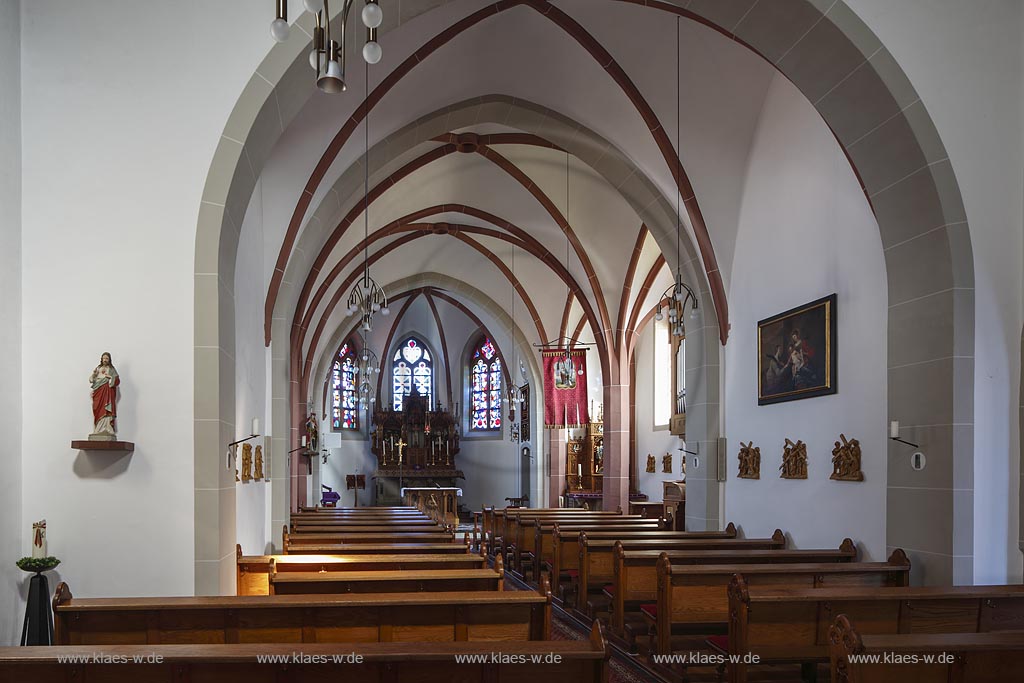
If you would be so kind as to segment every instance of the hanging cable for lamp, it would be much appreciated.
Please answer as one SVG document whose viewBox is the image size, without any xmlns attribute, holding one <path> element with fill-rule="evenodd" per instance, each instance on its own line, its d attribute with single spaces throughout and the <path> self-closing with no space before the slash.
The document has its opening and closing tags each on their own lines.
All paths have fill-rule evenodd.
<svg viewBox="0 0 1024 683">
<path fill-rule="evenodd" d="M 682 273 L 681 250 L 681 234 L 682 230 L 681 211 L 681 196 L 680 183 L 682 175 L 681 160 L 681 49 L 680 18 L 677 16 L 676 35 L 676 162 L 674 178 L 677 191 L 676 204 L 676 215 L 677 261 L 674 282 L 661 296 L 655 316 L 656 321 L 662 321 L 666 315 L 662 311 L 667 308 L 671 335 L 682 338 L 685 334 L 684 314 L 689 302 L 691 319 L 696 319 L 698 314 L 698 299 L 693 289 L 684 282 Z"/>
<path fill-rule="evenodd" d="M 358 314 L 361 319 L 360 328 L 363 333 L 372 332 L 372 319 L 378 311 L 384 316 L 388 316 L 390 312 L 385 292 L 371 276 L 368 256 L 369 240 L 369 133 L 369 115 L 364 119 L 364 142 L 365 146 L 364 163 L 364 194 L 363 203 L 364 225 L 364 260 L 363 275 L 353 287 L 347 301 L 347 311 L 349 315 Z M 369 71 L 366 65 L 366 80 L 365 85 L 367 98 L 369 91 Z"/>
</svg>

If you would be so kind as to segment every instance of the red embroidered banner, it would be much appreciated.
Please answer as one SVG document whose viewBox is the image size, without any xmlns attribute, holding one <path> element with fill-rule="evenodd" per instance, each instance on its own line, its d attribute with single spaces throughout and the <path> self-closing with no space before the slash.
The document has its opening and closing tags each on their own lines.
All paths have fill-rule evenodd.
<svg viewBox="0 0 1024 683">
<path fill-rule="evenodd" d="M 586 362 L 586 349 L 577 349 L 569 350 L 562 348 L 542 352 L 544 367 L 545 427 L 553 429 L 580 427 L 589 422 Z"/>
</svg>

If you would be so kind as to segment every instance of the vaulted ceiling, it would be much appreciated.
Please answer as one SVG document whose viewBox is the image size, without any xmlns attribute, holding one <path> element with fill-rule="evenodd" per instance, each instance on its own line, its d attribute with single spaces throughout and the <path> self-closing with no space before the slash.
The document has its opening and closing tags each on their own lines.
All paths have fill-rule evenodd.
<svg viewBox="0 0 1024 683">
<path fill-rule="evenodd" d="M 271 316 L 292 321 L 292 343 L 307 376 L 341 329 L 352 326 L 344 309 L 348 291 L 363 267 L 365 226 L 373 275 L 386 287 L 423 273 L 434 273 L 465 282 L 510 312 L 530 343 L 575 334 L 616 347 L 620 331 L 635 327 L 670 283 L 678 257 L 687 280 L 699 290 L 708 324 L 727 322 L 725 296 L 748 157 L 764 97 L 777 72 L 765 61 L 712 28 L 686 18 L 679 20 L 679 86 L 677 91 L 676 16 L 631 2 L 557 0 L 557 17 L 525 2 L 495 13 L 486 0 L 459 0 L 399 22 L 383 34 L 384 61 L 368 69 L 351 54 L 345 94 L 328 96 L 315 91 L 309 65 L 296 63 L 295 93 L 277 92 L 277 97 L 309 98 L 273 150 L 262 174 L 268 342 Z M 683 238 L 677 255 L 675 228 L 677 198 L 682 199 Z M 463 292 L 450 293 L 469 307 L 480 306 Z M 363 211 L 364 182 L 370 191 L 368 218 Z M 366 126 L 364 99 L 369 92 L 372 106 Z M 384 2 L 393 19 L 398 6 Z"/>
</svg>

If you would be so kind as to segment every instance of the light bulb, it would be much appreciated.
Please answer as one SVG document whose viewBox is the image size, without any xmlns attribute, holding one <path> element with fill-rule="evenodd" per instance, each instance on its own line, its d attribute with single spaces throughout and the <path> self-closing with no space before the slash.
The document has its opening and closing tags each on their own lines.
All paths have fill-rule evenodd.
<svg viewBox="0 0 1024 683">
<path fill-rule="evenodd" d="M 389 307 L 385 306 L 380 309 L 381 314 L 384 316 L 388 316 L 390 314 L 390 310 Z"/>
<path fill-rule="evenodd" d="M 362 21 L 367 28 L 378 28 L 381 24 L 383 20 L 383 12 L 378 3 L 369 3 L 364 6 L 361 15 Z"/>
<path fill-rule="evenodd" d="M 289 26 L 287 21 L 282 18 L 277 18 L 271 23 L 270 30 L 271 35 L 274 40 L 279 43 L 283 43 L 288 39 L 289 33 Z"/>
<path fill-rule="evenodd" d="M 676 301 L 682 301 L 684 296 L 684 292 L 682 288 L 677 288 L 674 297 Z"/>
<path fill-rule="evenodd" d="M 314 13 L 318 12 L 323 10 L 324 6 L 323 0 L 304 0 L 304 5 L 307 11 Z"/>
<path fill-rule="evenodd" d="M 698 308 L 695 306 L 691 308 L 690 317 L 692 320 L 696 320 L 698 317 Z"/>
<path fill-rule="evenodd" d="M 311 68 L 316 71 L 322 71 L 325 63 L 326 56 L 318 50 L 312 49 L 309 55 L 309 63 Z"/>
<path fill-rule="evenodd" d="M 655 320 L 661 322 L 664 318 L 664 317 L 663 313 L 659 310 L 656 314 L 655 316 Z"/>
<path fill-rule="evenodd" d="M 362 52 L 364 60 L 370 65 L 377 64 L 382 59 L 382 47 L 375 41 L 369 41 L 364 46 Z M 374 5 L 369 5 L 366 7 L 370 7 Z"/>
<path fill-rule="evenodd" d="M 366 363 L 369 359 L 368 355 L 365 355 L 365 353 L 362 357 L 362 361 Z"/>
<path fill-rule="evenodd" d="M 372 311 L 376 312 L 380 309 L 380 305 L 376 303 L 372 303 L 371 307 Z"/>
</svg>

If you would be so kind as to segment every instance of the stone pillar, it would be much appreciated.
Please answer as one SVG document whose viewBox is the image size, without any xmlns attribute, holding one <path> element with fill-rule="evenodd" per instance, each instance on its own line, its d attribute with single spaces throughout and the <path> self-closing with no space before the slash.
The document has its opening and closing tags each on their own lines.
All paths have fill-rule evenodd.
<svg viewBox="0 0 1024 683">
<path fill-rule="evenodd" d="M 566 444 L 565 429 L 544 429 L 548 443 L 548 450 L 550 461 L 550 466 L 548 507 L 558 507 L 559 497 L 565 489 L 565 474 L 567 449 Z"/>
<path fill-rule="evenodd" d="M 613 358 L 610 370 L 611 377 L 605 377 L 604 392 L 604 427 L 605 465 L 603 481 L 603 510 L 614 510 L 619 506 L 628 514 L 629 502 L 629 450 L 630 434 L 629 430 L 630 400 L 629 373 L 628 361 L 624 363 Z"/>
</svg>

